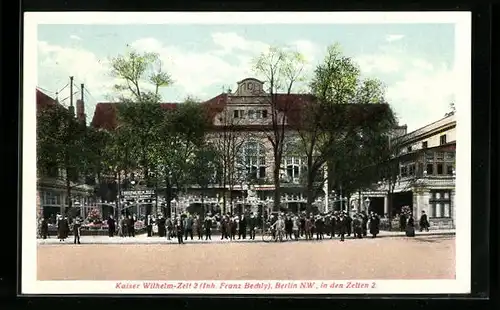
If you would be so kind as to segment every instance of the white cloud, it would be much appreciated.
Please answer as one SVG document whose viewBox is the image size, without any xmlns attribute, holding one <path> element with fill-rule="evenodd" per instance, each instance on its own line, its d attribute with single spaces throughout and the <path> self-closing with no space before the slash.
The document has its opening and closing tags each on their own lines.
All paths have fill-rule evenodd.
<svg viewBox="0 0 500 310">
<path fill-rule="evenodd" d="M 400 59 L 393 57 L 389 55 L 377 54 L 379 55 L 363 55 L 356 57 L 356 61 L 365 73 L 391 73 L 396 72 L 400 69 L 401 65 Z"/>
<path fill-rule="evenodd" d="M 395 82 L 387 85 L 387 99 L 395 110 L 402 124 L 407 124 L 409 130 L 413 130 L 439 119 L 449 110 L 449 103 L 454 100 L 455 86 L 455 78 L 452 69 L 443 64 L 435 63 L 423 58 L 399 51 L 394 49 L 391 53 L 390 49 L 384 48 L 381 54 L 363 55 L 355 58 L 365 75 L 378 77 L 389 76 L 397 78 Z"/>
<path fill-rule="evenodd" d="M 248 53 L 257 54 L 262 52 L 268 49 L 269 45 L 263 42 L 254 40 L 248 40 L 241 36 L 233 32 L 217 32 L 211 34 L 212 40 L 219 48 L 216 52 L 216 54 L 221 55 L 225 55 L 232 54 L 236 52 L 244 52 Z"/>
<path fill-rule="evenodd" d="M 203 99 L 208 99 L 216 95 L 221 91 L 223 86 L 235 89 L 237 81 L 250 76 L 255 76 L 251 69 L 251 59 L 268 49 L 269 45 L 263 42 L 252 40 L 248 40 L 237 34 L 230 32 L 219 32 L 211 35 L 215 47 L 198 52 L 192 49 L 164 44 L 156 38 L 143 38 L 130 43 L 131 47 L 139 51 L 157 52 L 164 63 L 164 67 L 174 80 L 174 86 L 169 88 L 167 101 L 180 101 L 189 95 Z M 38 44 L 38 54 L 39 86 L 54 92 L 66 85 L 70 75 L 75 77 L 75 82 L 79 88 L 79 83 L 85 83 L 92 96 L 98 101 L 106 101 L 112 93 L 113 86 L 117 81 L 110 76 L 109 60 L 99 58 L 92 52 L 81 47 L 64 47 L 41 41 Z M 289 43 L 305 55 L 308 60 L 314 59 L 317 49 L 312 42 L 304 40 Z M 70 97 L 68 87 L 58 95 L 60 99 Z M 87 114 L 91 117 L 93 113 L 93 107 L 87 106 Z"/>
<path fill-rule="evenodd" d="M 71 36 L 70 34 L 70 39 L 80 41 L 82 40 L 82 38 L 76 35 L 72 34 Z"/>
<path fill-rule="evenodd" d="M 109 94 L 116 81 L 109 75 L 109 62 L 105 59 L 100 59 L 93 53 L 84 49 L 69 47 L 62 47 L 57 45 L 53 45 L 44 41 L 38 41 L 38 86 L 42 87 L 50 91 L 49 95 L 55 96 L 55 92 L 59 91 L 58 99 L 61 100 L 66 99 L 63 104 L 69 104 L 70 90 L 69 86 L 65 87 L 69 82 L 69 76 L 74 76 L 74 92 L 79 91 L 82 82 L 92 96 L 84 95 L 88 100 L 86 105 L 87 115 L 92 118 L 95 102 L 92 98 L 101 101 L 105 101 L 105 96 Z M 81 95 L 79 93 L 74 96 L 74 103 Z"/>
<path fill-rule="evenodd" d="M 391 42 L 403 39 L 404 37 L 404 35 L 398 34 L 389 34 L 391 35 L 386 35 L 385 39 L 386 39 L 387 42 Z"/>
</svg>

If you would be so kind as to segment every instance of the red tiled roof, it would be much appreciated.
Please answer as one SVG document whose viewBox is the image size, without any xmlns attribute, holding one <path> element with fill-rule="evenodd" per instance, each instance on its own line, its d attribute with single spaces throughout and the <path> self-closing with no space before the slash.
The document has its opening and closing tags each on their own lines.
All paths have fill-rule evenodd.
<svg viewBox="0 0 500 310">
<path fill-rule="evenodd" d="M 314 99 L 313 95 L 283 94 L 278 94 L 276 99 L 277 101 L 277 108 L 286 113 L 291 123 L 298 121 L 300 113 L 305 105 Z M 109 130 L 116 128 L 116 103 L 108 102 L 101 102 L 96 105 L 96 107 L 91 125 L 97 128 L 101 128 Z M 202 103 L 204 109 L 208 120 L 213 122 L 215 115 L 223 111 L 228 102 L 228 94 L 222 93 Z M 171 109 L 176 107 L 178 103 L 161 103 L 160 105 L 166 109 Z"/>
<path fill-rule="evenodd" d="M 55 100 L 43 92 L 38 89 L 36 89 L 36 107 L 37 111 L 39 111 L 45 109 L 49 107 L 55 106 L 57 103 Z"/>
<path fill-rule="evenodd" d="M 116 105 L 118 103 L 112 102 L 99 102 L 96 106 L 91 124 L 91 126 L 95 128 L 99 128 L 108 130 L 112 130 L 116 128 L 117 124 Z M 166 110 L 174 109 L 177 105 L 177 103 L 160 103 L 161 107 Z"/>
</svg>

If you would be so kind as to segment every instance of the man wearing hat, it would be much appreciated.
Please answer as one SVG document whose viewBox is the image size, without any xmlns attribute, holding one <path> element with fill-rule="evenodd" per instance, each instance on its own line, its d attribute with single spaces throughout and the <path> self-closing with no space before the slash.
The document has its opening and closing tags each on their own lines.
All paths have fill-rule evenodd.
<svg viewBox="0 0 500 310">
<path fill-rule="evenodd" d="M 80 217 L 77 216 L 75 219 L 73 226 L 74 242 L 74 244 L 80 244 L 80 237 L 81 221 Z"/>
<path fill-rule="evenodd" d="M 210 216 L 210 212 L 206 217 L 203 224 L 205 232 L 205 240 L 211 240 L 211 235 L 212 223 L 212 219 Z"/>
<path fill-rule="evenodd" d="M 257 224 L 257 220 L 254 213 L 252 213 L 248 222 L 249 228 L 250 239 L 253 240 L 255 240 L 256 228 Z"/>
<path fill-rule="evenodd" d="M 419 221 L 420 230 L 421 232 L 425 230 L 425 231 L 429 231 L 429 226 L 430 226 L 428 221 L 427 216 L 424 210 L 422 210 L 422 214 Z"/>
<path fill-rule="evenodd" d="M 157 222 L 158 228 L 158 233 L 159 237 L 165 237 L 166 233 L 166 219 L 162 216 L 164 215 L 160 214 Z"/>
<path fill-rule="evenodd" d="M 345 212 L 341 212 L 339 217 L 337 225 L 339 229 L 340 239 L 341 242 L 344 242 L 346 231 L 347 233 L 347 218 Z"/>
</svg>

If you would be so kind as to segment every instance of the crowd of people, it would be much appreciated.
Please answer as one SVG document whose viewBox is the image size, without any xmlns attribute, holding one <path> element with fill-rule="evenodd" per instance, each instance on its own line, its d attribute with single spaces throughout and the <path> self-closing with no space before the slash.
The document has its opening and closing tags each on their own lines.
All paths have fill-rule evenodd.
<svg viewBox="0 0 500 310">
<path fill-rule="evenodd" d="M 179 244 L 183 244 L 187 239 L 193 240 L 196 236 L 197 240 L 212 240 L 213 232 L 218 232 L 221 240 L 249 239 L 254 241 L 258 230 L 262 234 L 270 234 L 275 241 L 286 240 L 322 240 L 328 237 L 331 239 L 337 237 L 344 242 L 346 235 L 355 238 L 364 238 L 370 234 L 372 238 L 376 238 L 380 231 L 380 218 L 376 213 L 363 211 L 355 213 L 351 216 L 345 211 L 336 211 L 328 214 L 316 215 L 301 213 L 285 213 L 271 214 L 264 218 L 255 214 L 234 216 L 230 214 L 207 214 L 203 217 L 196 214 L 180 214 L 171 218 L 160 215 L 156 218 L 152 215 L 147 215 L 143 221 L 139 221 L 146 230 L 147 236 L 151 237 L 155 235 L 169 239 L 175 238 Z M 138 219 L 133 215 L 123 215 L 116 221 L 112 215 L 106 220 L 108 236 L 135 237 Z M 82 220 L 78 217 L 70 221 L 67 216 L 58 215 L 56 223 L 58 239 L 62 242 L 66 240 L 72 231 L 75 245 L 80 243 Z M 401 231 L 406 231 L 406 235 L 410 237 L 415 236 L 414 221 L 411 215 L 402 213 L 399 217 Z M 419 221 L 420 231 L 429 229 L 429 223 L 426 215 L 423 211 Z M 48 222 L 42 219 L 40 230 L 41 237 L 45 239 L 48 235 Z"/>
<path fill-rule="evenodd" d="M 337 235 L 341 241 L 345 241 L 345 236 L 354 236 L 358 238 L 367 237 L 368 231 L 374 239 L 379 233 L 380 217 L 372 211 L 369 215 L 363 211 L 351 216 L 346 212 L 335 211 L 329 214 L 320 215 L 296 214 L 291 213 L 271 214 L 263 220 L 256 214 L 245 215 L 217 214 L 208 214 L 204 216 L 188 214 L 180 214 L 175 217 L 171 218 L 160 215 L 156 218 L 152 215 L 147 215 L 144 224 L 148 237 L 155 235 L 169 239 L 176 238 L 180 245 L 189 239 L 212 240 L 213 232 L 221 233 L 218 237 L 222 240 L 250 239 L 255 240 L 257 231 L 271 233 L 275 241 L 282 238 L 275 238 L 280 235 L 286 240 L 297 240 L 301 239 L 310 240 L 314 239 L 321 240 L 328 236 L 333 239 Z M 116 232 L 123 237 L 134 237 L 136 217 L 132 214 L 127 217 L 123 216 L 118 222 L 118 229 L 112 216 L 107 220 L 109 236 L 113 237 Z"/>
</svg>

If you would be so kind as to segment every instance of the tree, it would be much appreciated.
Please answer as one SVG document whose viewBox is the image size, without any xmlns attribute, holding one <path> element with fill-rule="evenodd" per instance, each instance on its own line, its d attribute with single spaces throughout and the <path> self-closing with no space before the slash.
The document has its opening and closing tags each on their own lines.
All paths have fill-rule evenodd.
<svg viewBox="0 0 500 310">
<path fill-rule="evenodd" d="M 164 179 L 165 185 L 165 195 L 167 207 L 166 213 L 170 214 L 174 185 L 178 192 L 192 180 L 191 174 L 196 152 L 203 144 L 207 125 L 206 120 L 205 113 L 200 104 L 191 98 L 187 98 L 184 103 L 178 105 L 174 108 L 165 110 L 162 121 L 156 128 L 157 132 L 153 135 L 155 138 L 151 161 L 156 164 L 155 169 L 156 180 Z"/>
<path fill-rule="evenodd" d="M 199 185 L 202 189 L 206 189 L 211 184 L 217 183 L 217 177 L 216 172 L 220 166 L 220 164 L 218 161 L 218 155 L 215 149 L 214 150 L 210 144 L 206 144 L 201 146 L 194 151 L 194 159 L 191 165 L 191 169 L 190 174 L 193 183 Z M 204 200 L 202 195 L 201 202 L 203 207 L 204 208 Z M 204 209 L 203 208 L 203 214 L 207 211 Z"/>
<path fill-rule="evenodd" d="M 285 142 L 288 134 L 288 124 L 287 120 L 288 112 L 294 107 L 297 102 L 298 98 L 292 95 L 295 86 L 303 80 L 302 72 L 305 64 L 305 59 L 300 53 L 283 48 L 277 47 L 270 47 L 268 51 L 262 54 L 255 59 L 254 70 L 257 74 L 263 76 L 265 82 L 268 86 L 268 93 L 264 100 L 270 107 L 271 126 L 264 130 L 265 136 L 272 146 L 273 158 L 274 207 L 279 209 L 281 196 L 280 191 L 280 174 Z"/>
<path fill-rule="evenodd" d="M 223 192 L 222 196 L 223 202 L 222 212 L 225 214 L 227 210 L 227 199 L 226 190 L 229 189 L 231 207 L 233 198 L 232 195 L 234 187 L 239 182 L 240 172 L 239 161 L 243 145 L 248 137 L 242 134 L 238 129 L 241 125 L 241 122 L 239 118 L 234 118 L 229 110 L 222 108 L 219 112 L 215 125 L 212 125 L 211 133 L 207 135 L 207 139 L 218 157 L 220 177 L 219 179 Z"/>
<path fill-rule="evenodd" d="M 150 166 L 156 166 L 156 163 L 151 163 L 149 159 L 156 140 L 154 134 L 158 132 L 156 129 L 163 120 L 163 114 L 160 105 L 160 95 L 159 90 L 164 87 L 170 86 L 173 82 L 169 74 L 163 70 L 161 61 L 158 54 L 149 52 L 141 53 L 132 50 L 124 55 L 120 55 L 111 59 L 111 75 L 121 82 L 113 87 L 118 93 L 118 97 L 121 101 L 118 105 L 118 116 L 119 126 L 127 127 L 127 132 L 133 132 L 133 135 L 128 136 L 136 154 L 139 156 L 138 161 L 143 171 L 143 177 L 148 180 Z"/>
<path fill-rule="evenodd" d="M 371 151 L 366 140 L 373 132 L 385 132 L 388 124 L 392 124 L 394 119 L 391 108 L 384 101 L 385 90 L 382 83 L 375 79 L 363 79 L 356 63 L 350 58 L 343 55 L 340 46 L 336 44 L 329 47 L 324 61 L 318 65 L 310 85 L 314 98 L 304 103 L 298 116 L 298 123 L 296 127 L 299 145 L 306 158 L 307 173 L 306 182 L 308 211 L 312 211 L 312 204 L 318 193 L 322 190 L 325 180 L 323 172 L 327 163 L 329 175 L 336 175 L 334 179 L 330 178 L 330 184 L 338 183 L 345 188 L 344 182 L 353 184 L 352 180 L 348 181 L 349 174 L 357 170 L 358 165 L 364 163 L 363 156 Z"/>
<path fill-rule="evenodd" d="M 89 166 L 89 153 L 93 151 L 92 145 L 88 144 L 87 132 L 85 124 L 78 122 L 72 113 L 64 107 L 59 105 L 38 111 L 37 120 L 37 165 L 40 174 L 63 180 L 66 188 L 67 202 L 67 209 L 62 211 L 65 213 L 72 209 L 72 189 L 82 183 L 81 176 L 86 173 Z"/>
</svg>

